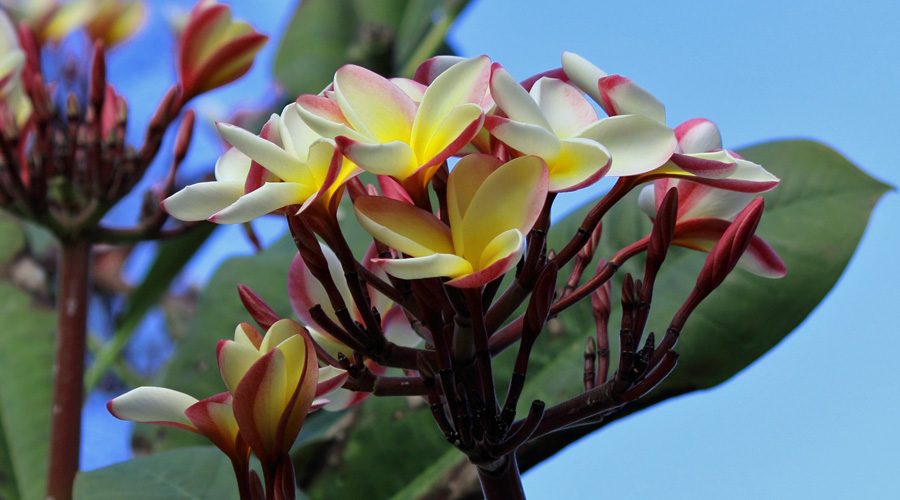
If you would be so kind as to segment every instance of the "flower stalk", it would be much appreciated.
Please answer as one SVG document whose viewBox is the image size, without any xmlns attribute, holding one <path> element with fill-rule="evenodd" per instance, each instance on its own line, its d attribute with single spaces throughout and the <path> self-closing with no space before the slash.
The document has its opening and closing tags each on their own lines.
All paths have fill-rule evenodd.
<svg viewBox="0 0 900 500">
<path fill-rule="evenodd" d="M 54 356 L 53 372 L 54 376 L 48 478 L 46 493 L 48 500 L 70 500 L 75 477 L 79 466 L 82 404 L 84 399 L 83 381 L 86 339 L 86 330 L 90 280 L 89 274 L 92 244 L 87 238 L 81 238 L 70 241 L 63 241 L 60 250 L 60 267 L 57 294 L 57 311 L 58 325 Z"/>
</svg>

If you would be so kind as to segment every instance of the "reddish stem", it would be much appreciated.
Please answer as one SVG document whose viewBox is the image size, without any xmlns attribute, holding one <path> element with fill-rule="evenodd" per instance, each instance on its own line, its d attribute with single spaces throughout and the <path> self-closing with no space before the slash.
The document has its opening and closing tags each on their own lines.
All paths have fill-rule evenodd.
<svg viewBox="0 0 900 500">
<path fill-rule="evenodd" d="M 90 255 L 92 246 L 89 240 L 81 238 L 62 242 L 61 249 L 57 304 L 58 328 L 53 369 L 54 379 L 48 479 L 46 499 L 55 500 L 70 500 L 75 476 L 79 467 L 79 459 L 83 394 L 83 382 L 88 301 Z"/>
<path fill-rule="evenodd" d="M 476 466 L 480 483 L 485 500 L 526 500 L 514 451 L 502 457 L 489 468 L 485 468 L 481 466 Z"/>
</svg>

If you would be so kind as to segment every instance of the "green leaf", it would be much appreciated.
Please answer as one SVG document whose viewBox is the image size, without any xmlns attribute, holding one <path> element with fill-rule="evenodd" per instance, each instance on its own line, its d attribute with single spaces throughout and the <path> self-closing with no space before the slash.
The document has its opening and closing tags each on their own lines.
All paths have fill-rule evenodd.
<svg viewBox="0 0 900 500">
<path fill-rule="evenodd" d="M 275 77 L 291 95 L 318 92 L 331 82 L 334 72 L 343 64 L 347 62 L 347 50 L 356 36 L 357 17 L 354 13 L 352 0 L 303 0 L 299 5 L 283 36 L 275 59 L 273 71 Z"/>
<path fill-rule="evenodd" d="M 891 188 L 867 175 L 834 150 L 816 142 L 793 140 L 762 144 L 739 151 L 742 156 L 763 166 L 783 180 L 776 189 L 765 194 L 766 209 L 757 233 L 777 251 L 787 265 L 788 273 L 783 279 L 769 280 L 738 269 L 692 314 L 678 343 L 679 364 L 671 376 L 658 387 L 654 394 L 682 393 L 712 387 L 732 377 L 774 347 L 806 318 L 834 286 L 853 254 L 862 236 L 875 203 Z M 666 294 L 654 299 L 650 330 L 663 333 L 668 322 L 692 287 L 706 254 L 684 251 L 669 259 L 657 288 Z M 605 228 L 612 228 L 620 237 L 634 237 L 636 225 L 609 223 Z M 650 229 L 645 220 L 643 230 Z"/>
<path fill-rule="evenodd" d="M 128 461 L 93 471 L 79 473 L 76 479 L 74 496 L 76 500 L 217 500 L 239 499 L 237 485 L 231 463 L 223 453 L 214 447 L 194 447 L 171 451 Z"/>
<path fill-rule="evenodd" d="M 14 500 L 43 499 L 44 482 L 47 466 L 51 402 L 51 377 L 55 324 L 55 315 L 51 306 L 41 303 L 11 283 L 0 278 L 0 323 L 6 326 L 0 336 L 0 400 L 0 498 Z M 22 248 L 24 240 L 22 230 L 12 219 L 0 213 L 0 232 L 4 239 L 4 261 L 0 261 L 0 266 L 11 265 L 7 259 Z M 13 242 L 7 248 L 5 242 Z"/>
<path fill-rule="evenodd" d="M 110 339 L 104 344 L 87 370 L 85 376 L 85 392 L 89 393 L 96 385 L 106 370 L 119 359 L 121 353 L 148 311 L 160 302 L 175 278 L 217 227 L 213 224 L 203 224 L 189 231 L 186 235 L 159 243 L 156 258 L 142 282 L 130 294 L 124 311 L 118 319 L 115 331 Z"/>
<path fill-rule="evenodd" d="M 468 4 L 470 0 L 445 0 L 443 1 L 424 1 L 411 3 L 403 20 L 395 49 L 395 74 L 402 77 L 411 78 L 419 65 L 426 60 L 436 55 L 454 53 L 446 42 L 446 36 L 456 19 Z"/>
<path fill-rule="evenodd" d="M 598 424 L 577 429 L 564 437 L 551 435 L 527 452 L 528 458 L 519 462 L 526 469 L 591 431 L 627 415 L 685 393 L 711 388 L 734 376 L 777 345 L 807 317 L 831 290 L 857 247 L 874 205 L 891 187 L 868 176 L 834 150 L 813 141 L 790 140 L 765 143 L 738 151 L 744 157 L 760 164 L 783 180 L 775 190 L 765 194 L 766 209 L 757 233 L 775 249 L 786 263 L 788 275 L 780 280 L 765 279 L 737 269 L 691 316 L 675 348 L 680 357 L 674 372 L 651 393 Z M 583 301 L 559 317 L 561 329 L 572 344 L 566 353 L 533 371 L 531 367 L 524 401 L 537 393 L 546 393 L 548 388 L 562 389 L 558 379 L 567 378 L 569 387 L 563 391 L 572 396 L 580 391 L 580 356 L 585 339 L 595 334 L 589 304 Z M 647 331 L 664 332 L 670 319 L 689 293 L 707 254 L 673 247 L 658 279 Z M 604 234 L 597 254 L 605 257 L 650 232 L 650 222 L 638 211 L 635 192 L 613 208 L 604 220 Z M 551 234 L 551 247 L 559 248 L 575 231 L 586 212 L 586 207 L 557 224 Z M 636 259 L 622 267 L 613 283 L 615 305 L 625 271 L 641 276 L 643 259 Z M 609 327 L 615 333 L 621 312 L 614 307 Z M 617 352 L 617 335 L 610 335 L 611 351 Z M 541 343 L 536 351 L 546 351 Z"/>
<path fill-rule="evenodd" d="M 300 485 L 311 499 L 390 498 L 409 484 L 410 480 L 419 475 L 424 468 L 436 462 L 443 454 L 452 449 L 438 429 L 427 406 L 420 398 L 379 398 L 371 397 L 356 409 L 359 413 L 357 422 L 348 432 L 346 444 L 337 462 L 322 470 L 315 478 L 314 483 Z M 315 458 L 316 448 L 310 447 L 306 452 L 310 455 L 309 459 Z"/>
<path fill-rule="evenodd" d="M 414 70 L 423 61 L 439 53 L 446 53 L 445 35 L 469 0 L 304 0 L 298 7 L 280 43 L 273 70 L 276 79 L 293 95 L 318 92 L 331 82 L 335 71 L 344 64 L 358 64 L 387 77 L 398 76 L 411 77 Z"/>
<path fill-rule="evenodd" d="M 4 214 L 0 213 L 0 239 L 3 243 L 0 247 L 0 263 L 6 263 L 19 252 L 20 252 L 25 245 L 25 236 L 20 226 L 10 217 Z"/>
</svg>

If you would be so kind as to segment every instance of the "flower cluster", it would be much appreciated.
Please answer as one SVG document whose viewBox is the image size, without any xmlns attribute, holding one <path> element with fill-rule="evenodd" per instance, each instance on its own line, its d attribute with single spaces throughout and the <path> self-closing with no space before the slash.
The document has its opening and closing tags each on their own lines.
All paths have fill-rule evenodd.
<svg viewBox="0 0 900 500">
<path fill-rule="evenodd" d="M 375 259 L 390 275 L 403 279 L 449 277 L 448 285 L 466 288 L 481 286 L 509 272 L 524 252 L 525 235 L 533 228 L 549 195 L 582 188 L 607 175 L 627 179 L 631 187 L 655 180 L 655 191 L 645 191 L 641 204 L 653 216 L 654 197 L 677 185 L 682 196 L 676 243 L 708 251 L 732 218 L 758 193 L 774 188 L 779 180 L 759 166 L 723 149 L 715 125 L 704 119 L 691 120 L 671 130 L 665 123 L 665 107 L 648 92 L 626 78 L 605 73 L 577 55 L 565 53 L 562 67 L 518 84 L 503 67 L 482 56 L 470 59 L 437 57 L 421 65 L 414 79 L 387 79 L 359 66 L 347 65 L 337 71 L 332 84 L 318 95 L 303 95 L 277 115 L 273 115 L 258 135 L 231 125 L 219 124 L 221 135 L 233 146 L 216 164 L 216 181 L 191 185 L 164 201 L 164 208 L 176 218 L 227 223 L 245 222 L 272 212 L 302 213 L 332 221 L 345 188 L 362 171 L 378 176 L 382 191 L 354 197 L 354 211 L 359 222 L 375 239 L 393 249 L 396 256 Z M 760 240 L 751 245 L 752 271 L 769 276 L 784 274 L 776 255 Z M 427 188 L 437 174 L 447 192 L 440 212 L 433 211 Z M 601 120 L 585 93 L 609 115 Z M 448 160 L 455 156 L 463 158 L 450 170 Z M 699 198 L 710 211 L 698 212 Z"/>
</svg>

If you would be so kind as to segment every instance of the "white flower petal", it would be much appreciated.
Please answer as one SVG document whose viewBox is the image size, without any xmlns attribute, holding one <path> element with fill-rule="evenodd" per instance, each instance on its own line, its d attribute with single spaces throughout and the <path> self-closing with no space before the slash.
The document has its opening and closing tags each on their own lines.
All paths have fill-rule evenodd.
<svg viewBox="0 0 900 500">
<path fill-rule="evenodd" d="M 302 204 L 315 193 L 314 188 L 296 183 L 284 182 L 269 182 L 264 184 L 259 188 L 242 196 L 232 204 L 211 216 L 208 220 L 220 224 L 233 224 L 246 222 L 287 206 L 295 204 Z"/>
<path fill-rule="evenodd" d="M 204 220 L 227 207 L 239 199 L 244 193 L 244 183 L 229 181 L 214 181 L 199 183 L 185 187 L 162 202 L 163 209 L 172 216 L 177 219 L 185 221 L 197 221 Z"/>
<path fill-rule="evenodd" d="M 194 429 L 196 428 L 184 414 L 187 408 L 198 402 L 198 400 L 186 394 L 166 388 L 145 386 L 134 389 L 114 399 L 107 404 L 109 411 L 117 418 L 134 422 L 157 423 L 169 423 Z"/>
</svg>

